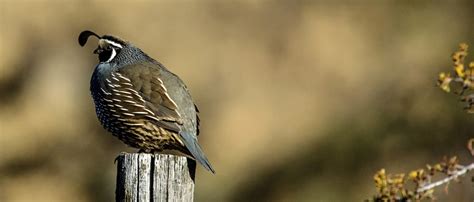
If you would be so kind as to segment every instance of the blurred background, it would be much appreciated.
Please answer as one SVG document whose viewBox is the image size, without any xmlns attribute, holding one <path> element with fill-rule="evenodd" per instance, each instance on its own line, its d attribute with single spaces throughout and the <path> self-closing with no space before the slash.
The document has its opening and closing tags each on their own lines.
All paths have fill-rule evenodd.
<svg viewBox="0 0 474 202">
<path fill-rule="evenodd" d="M 97 46 L 94 39 L 83 48 L 78 45 L 77 38 L 81 31 L 89 29 L 101 34 L 112 34 L 130 41 L 179 75 L 187 84 L 201 112 L 201 131 L 200 142 L 217 172 L 214 176 L 199 166 L 195 194 L 196 201 L 361 201 L 374 195 L 373 174 L 382 167 L 393 173 L 406 172 L 420 168 L 426 164 L 440 162 L 445 155 L 459 155 L 462 163 L 473 162 L 465 147 L 468 139 L 473 136 L 474 115 L 466 114 L 455 96 L 446 94 L 435 86 L 438 72 L 451 70 L 451 55 L 462 41 L 474 47 L 474 1 L 415 1 L 407 0 L 369 1 L 154 1 L 50 1 L 0 0 L 0 201 L 114 201 L 116 166 L 113 159 L 122 151 L 134 152 L 103 129 L 97 120 L 89 91 L 89 79 L 98 60 L 92 52 Z M 436 195 L 439 201 L 473 201 L 474 185 L 467 176 L 461 182 L 450 185 L 448 195 L 440 189 Z"/>
</svg>

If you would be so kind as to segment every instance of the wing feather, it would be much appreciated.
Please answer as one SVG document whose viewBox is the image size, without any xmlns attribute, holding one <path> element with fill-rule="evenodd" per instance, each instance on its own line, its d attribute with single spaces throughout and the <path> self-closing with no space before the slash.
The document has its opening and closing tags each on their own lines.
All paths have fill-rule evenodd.
<svg viewBox="0 0 474 202">
<path fill-rule="evenodd" d="M 139 65 L 128 65 L 119 69 L 117 73 L 113 74 L 112 76 L 124 83 L 123 87 L 127 87 L 129 89 L 121 88 L 117 88 L 118 91 L 122 90 L 127 92 L 131 92 L 134 96 L 134 101 L 142 107 L 141 112 L 149 112 L 140 117 L 155 123 L 159 126 L 171 131 L 178 133 L 181 132 L 182 118 L 178 111 L 178 106 L 174 100 L 170 97 L 166 87 L 160 77 L 160 71 L 156 71 L 152 64 L 141 64 Z"/>
</svg>

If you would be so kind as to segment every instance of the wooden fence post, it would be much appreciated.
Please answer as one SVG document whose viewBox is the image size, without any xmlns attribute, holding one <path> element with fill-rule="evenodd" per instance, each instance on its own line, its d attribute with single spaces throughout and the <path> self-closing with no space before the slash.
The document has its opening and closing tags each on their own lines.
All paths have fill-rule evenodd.
<svg viewBox="0 0 474 202">
<path fill-rule="evenodd" d="M 121 153 L 117 159 L 117 171 L 116 194 L 116 201 L 135 202 L 167 202 L 176 201 L 193 202 L 194 183 L 190 176 L 187 164 L 187 158 L 173 155 L 161 154 L 131 153 Z"/>
</svg>

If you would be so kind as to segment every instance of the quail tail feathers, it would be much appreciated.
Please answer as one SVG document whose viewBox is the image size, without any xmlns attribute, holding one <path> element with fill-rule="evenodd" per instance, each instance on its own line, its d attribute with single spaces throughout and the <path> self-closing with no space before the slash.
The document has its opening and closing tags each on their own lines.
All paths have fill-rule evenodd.
<svg viewBox="0 0 474 202">
<path fill-rule="evenodd" d="M 197 140 L 190 134 L 186 132 L 181 132 L 180 135 L 184 141 L 183 141 L 186 147 L 194 158 L 197 161 L 207 170 L 215 174 L 215 171 L 211 165 L 209 161 L 202 150 L 198 144 Z"/>
</svg>

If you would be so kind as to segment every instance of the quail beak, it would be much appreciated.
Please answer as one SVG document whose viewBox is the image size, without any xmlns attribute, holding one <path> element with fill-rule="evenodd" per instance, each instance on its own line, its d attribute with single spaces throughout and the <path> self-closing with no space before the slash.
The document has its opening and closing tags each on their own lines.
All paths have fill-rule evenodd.
<svg viewBox="0 0 474 202">
<path fill-rule="evenodd" d="M 99 54 L 104 51 L 103 50 L 101 47 L 100 47 L 99 47 L 95 49 L 93 53 L 95 54 Z"/>
</svg>

